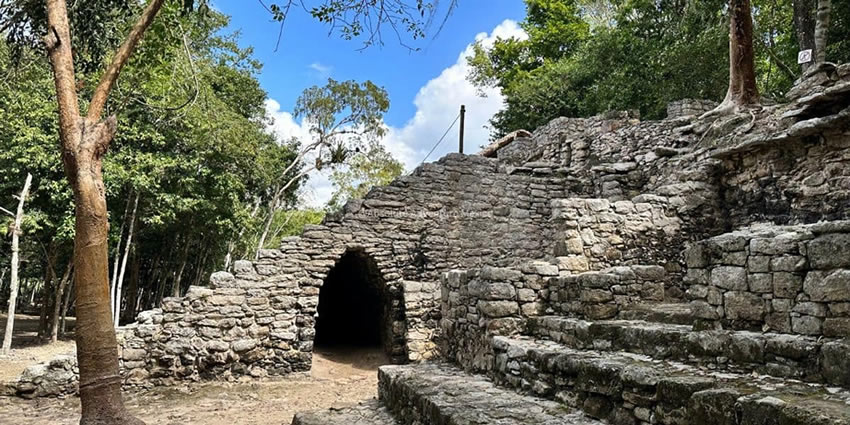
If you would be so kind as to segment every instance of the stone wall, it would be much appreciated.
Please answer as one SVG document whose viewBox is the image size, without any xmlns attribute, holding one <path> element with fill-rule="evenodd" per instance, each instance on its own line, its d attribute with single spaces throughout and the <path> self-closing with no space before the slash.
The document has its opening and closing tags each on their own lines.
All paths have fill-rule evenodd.
<svg viewBox="0 0 850 425">
<path fill-rule="evenodd" d="M 679 260 L 683 237 L 682 232 L 683 223 L 666 198 L 652 195 L 635 197 L 632 201 L 612 201 L 601 199 L 572 198 L 552 201 L 553 219 L 558 226 L 555 254 L 562 270 L 577 273 L 593 270 L 599 270 L 618 265 L 648 264 L 665 266 L 672 272 L 680 272 Z"/>
<path fill-rule="evenodd" d="M 717 102 L 697 99 L 682 99 L 682 100 L 670 102 L 667 107 L 667 119 L 674 119 L 692 116 L 699 116 L 707 112 L 712 110 L 717 106 Z"/>
<path fill-rule="evenodd" d="M 277 265 L 267 258 L 254 265 L 245 261 L 236 262 L 233 274 L 220 272 L 212 276 L 209 288 L 191 287 L 185 297 L 164 299 L 161 309 L 140 313 L 137 323 L 121 328 L 119 335 L 123 373 L 128 384 L 166 383 L 178 379 L 227 379 L 233 376 L 247 375 L 260 377 L 306 371 L 310 370 L 313 335 L 313 314 L 316 308 L 316 298 L 294 278 L 295 274 L 278 274 Z"/>
<path fill-rule="evenodd" d="M 743 152 L 737 152 L 723 156 L 723 172 L 724 201 L 730 214 L 731 227 L 736 227 L 758 221 L 770 221 L 781 224 L 808 223 L 820 220 L 850 219 L 850 143 L 850 132 L 836 132 L 817 136 L 786 140 L 779 143 L 765 144 Z"/>
<path fill-rule="evenodd" d="M 122 362 L 128 382 L 160 381 L 214 377 L 279 375 L 309 370 L 320 290 L 329 272 L 345 253 L 357 252 L 379 272 L 387 302 L 385 351 L 397 362 L 426 359 L 437 355 L 436 342 L 440 336 L 439 275 L 457 266 L 510 265 L 534 258 L 551 257 L 554 247 L 550 200 L 564 196 L 564 177 L 539 170 L 514 170 L 494 159 L 452 154 L 435 163 L 423 165 L 411 175 L 399 178 L 389 186 L 373 189 L 364 200 L 351 201 L 340 215 L 330 217 L 321 225 L 307 227 L 301 236 L 285 239 L 280 249 L 261 251 L 258 262 L 237 262 L 232 273 L 214 273 L 210 288 L 191 288 L 185 297 L 164 300 L 162 309 L 140 313 L 139 322 L 122 329 Z"/>
<path fill-rule="evenodd" d="M 686 282 L 690 285 L 687 292 L 694 315 L 707 321 L 716 321 L 734 329 L 748 329 L 808 335 L 821 335 L 829 337 L 850 337 L 850 232 L 850 222 L 845 221 L 796 226 L 757 226 L 726 234 L 697 243 L 690 247 L 685 254 L 688 267 Z"/>
</svg>

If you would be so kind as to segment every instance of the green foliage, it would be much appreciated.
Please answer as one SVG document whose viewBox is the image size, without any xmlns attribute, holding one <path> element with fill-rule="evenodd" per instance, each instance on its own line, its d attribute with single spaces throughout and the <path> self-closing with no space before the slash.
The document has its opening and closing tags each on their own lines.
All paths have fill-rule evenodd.
<svg viewBox="0 0 850 425">
<path fill-rule="evenodd" d="M 303 118 L 309 125 L 309 129 L 315 140 L 308 142 L 304 149 L 317 148 L 316 168 L 321 170 L 325 164 L 335 165 L 344 163 L 354 153 L 358 152 L 368 144 L 383 136 L 386 131 L 383 121 L 383 116 L 389 108 L 389 98 L 386 90 L 369 81 L 362 83 L 351 81 L 339 82 L 330 78 L 325 86 L 314 86 L 305 90 L 296 102 L 294 113 L 295 118 Z"/>
<path fill-rule="evenodd" d="M 362 199 L 374 186 L 387 185 L 394 179 L 402 174 L 404 168 L 401 162 L 397 160 L 380 144 L 372 144 L 368 151 L 354 156 L 348 165 L 340 169 L 335 170 L 331 175 L 330 179 L 335 189 L 327 207 L 328 211 L 339 211 L 349 199 Z"/>
<path fill-rule="evenodd" d="M 297 146 L 277 142 L 266 130 L 265 94 L 256 78 L 261 68 L 250 50 L 238 47 L 236 35 L 222 34 L 228 19 L 220 14 L 186 15 L 178 4 L 168 2 L 131 59 L 109 101 L 108 112 L 117 116 L 120 128 L 103 163 L 110 220 L 110 244 L 115 254 L 129 200 L 139 194 L 140 204 L 135 236 L 135 255 L 143 259 L 140 281 L 155 286 L 157 277 L 170 276 L 181 266 L 177 253 L 188 252 L 188 276 L 203 276 L 221 266 L 228 244 L 242 229 L 253 229 L 263 224 L 251 214 L 254 205 L 268 197 L 280 173 L 296 159 Z M 65 181 L 58 147 L 57 112 L 51 73 L 46 59 L 35 49 L 21 49 L 18 62 L 12 61 L 14 52 L 5 42 L 0 47 L 0 71 L 6 78 L 0 84 L 0 172 L 0 201 L 5 206 L 19 190 L 27 171 L 34 175 L 33 195 L 27 205 L 27 223 L 24 250 L 33 278 L 44 274 L 44 246 L 54 243 L 70 248 L 73 238 L 73 205 L 70 189 Z M 88 98 L 102 71 L 90 72 L 78 71 L 81 98 Z M 290 186 L 284 198 L 294 200 L 299 184 Z"/>
<path fill-rule="evenodd" d="M 264 249 L 272 249 L 279 248 L 283 239 L 292 236 L 299 236 L 303 231 L 305 226 L 320 224 L 325 216 L 325 212 L 321 210 L 305 209 L 301 210 L 280 210 L 275 212 L 271 225 L 271 232 L 264 244 Z M 251 246 L 258 242 L 255 240 L 250 240 Z"/>
<path fill-rule="evenodd" d="M 728 19 L 725 0 L 691 1 L 671 0 L 527 0 L 528 16 L 522 25 L 529 36 L 528 40 L 498 40 L 490 49 L 477 44 L 469 60 L 472 69 L 468 78 L 479 87 L 498 86 L 506 98 L 506 107 L 491 120 L 496 137 L 521 128 L 532 129 L 560 116 L 590 116 L 611 110 L 638 109 L 645 119 L 664 118 L 667 102 L 684 98 L 722 100 L 728 85 Z M 797 44 L 791 22 L 793 14 L 792 0 L 753 0 L 759 90 L 768 98 L 781 98 L 800 74 L 796 61 Z M 850 56 L 847 38 L 848 6 L 843 4 L 833 10 L 828 60 L 847 60 Z"/>
</svg>

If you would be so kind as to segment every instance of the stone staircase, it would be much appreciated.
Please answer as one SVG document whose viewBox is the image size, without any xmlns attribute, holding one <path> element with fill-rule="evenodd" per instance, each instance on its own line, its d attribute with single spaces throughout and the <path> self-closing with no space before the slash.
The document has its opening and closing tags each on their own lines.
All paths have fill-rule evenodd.
<svg viewBox="0 0 850 425">
<path fill-rule="evenodd" d="M 837 223 L 806 226 L 744 229 L 696 243 L 685 252 L 689 272 L 670 276 L 657 266 L 618 266 L 577 273 L 543 262 L 530 262 L 515 268 L 492 268 L 447 272 L 442 279 L 443 357 L 455 363 L 426 363 L 380 368 L 379 399 L 346 409 L 298 415 L 295 424 L 526 424 L 803 425 L 815 424 L 850 425 L 850 340 L 839 325 L 850 316 L 850 280 L 844 280 L 850 260 L 818 257 L 847 251 L 850 223 Z M 823 324 L 821 333 L 769 326 L 778 314 L 795 324 L 801 316 Z M 801 282 L 793 290 L 783 283 L 766 288 L 766 277 L 787 277 L 792 274 Z M 686 298 L 670 297 L 669 287 L 679 288 Z M 740 296 L 752 300 L 744 306 L 754 311 L 741 312 Z M 724 296 L 705 295 L 717 286 Z M 705 313 L 705 304 L 711 305 L 712 316 Z"/>
</svg>

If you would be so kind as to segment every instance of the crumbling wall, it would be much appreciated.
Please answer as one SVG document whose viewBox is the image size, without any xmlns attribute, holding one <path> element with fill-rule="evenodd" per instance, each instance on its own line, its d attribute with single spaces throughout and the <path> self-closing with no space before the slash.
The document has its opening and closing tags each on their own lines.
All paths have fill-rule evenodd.
<svg viewBox="0 0 850 425">
<path fill-rule="evenodd" d="M 686 282 L 690 285 L 687 292 L 695 317 L 711 322 L 719 322 L 731 328 L 834 337 L 850 337 L 850 232 L 850 221 L 797 226 L 757 226 L 726 234 L 694 244 L 686 252 L 688 271 Z"/>
</svg>

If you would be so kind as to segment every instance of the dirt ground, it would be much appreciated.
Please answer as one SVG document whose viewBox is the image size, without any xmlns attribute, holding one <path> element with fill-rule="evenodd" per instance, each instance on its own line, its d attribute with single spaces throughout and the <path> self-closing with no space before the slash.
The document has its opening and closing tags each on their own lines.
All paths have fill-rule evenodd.
<svg viewBox="0 0 850 425">
<path fill-rule="evenodd" d="M 377 367 L 390 362 L 379 350 L 359 348 L 324 350 L 319 349 L 314 353 L 312 373 L 300 376 L 259 382 L 231 383 L 207 383 L 155 389 L 136 393 L 125 393 L 125 402 L 130 410 L 149 425 L 205 424 L 214 425 L 290 424 L 295 412 L 344 406 L 377 397 Z M 39 424 L 71 425 L 79 423 L 79 399 L 74 396 L 62 399 L 25 400 L 14 398 L 0 398 L 0 424 L 30 425 Z"/>
<path fill-rule="evenodd" d="M 5 356 L 0 356 L 0 382 L 6 382 L 16 379 L 23 371 L 27 367 L 33 364 L 50 360 L 58 355 L 74 353 L 75 347 L 73 340 L 73 334 L 69 332 L 65 337 L 54 344 L 44 344 L 37 336 L 39 318 L 35 316 L 16 314 L 15 319 L 11 353 Z M 0 342 L 4 338 L 7 314 L 0 314 Z M 74 318 L 68 317 L 66 325 L 66 330 L 72 331 L 74 326 Z"/>
</svg>

